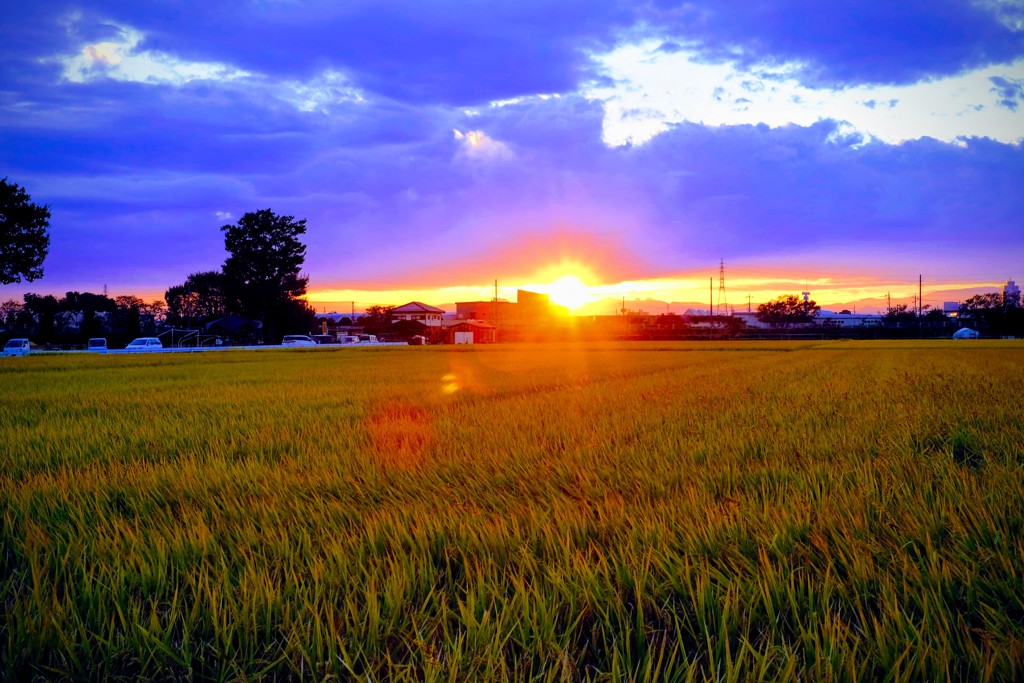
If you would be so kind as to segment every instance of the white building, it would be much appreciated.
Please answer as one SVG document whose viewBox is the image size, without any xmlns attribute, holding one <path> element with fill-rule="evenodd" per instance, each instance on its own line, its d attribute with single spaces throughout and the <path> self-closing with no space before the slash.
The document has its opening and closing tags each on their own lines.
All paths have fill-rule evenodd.
<svg viewBox="0 0 1024 683">
<path fill-rule="evenodd" d="M 393 322 L 408 320 L 419 322 L 424 325 L 430 327 L 441 327 L 445 312 L 441 309 L 424 304 L 420 302 L 413 301 L 404 305 L 391 310 L 391 316 Z"/>
</svg>

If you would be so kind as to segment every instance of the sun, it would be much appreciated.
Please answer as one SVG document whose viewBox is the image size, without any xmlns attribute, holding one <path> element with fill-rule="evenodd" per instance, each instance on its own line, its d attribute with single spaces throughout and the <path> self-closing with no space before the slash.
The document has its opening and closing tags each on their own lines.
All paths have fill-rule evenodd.
<svg viewBox="0 0 1024 683">
<path fill-rule="evenodd" d="M 552 303 L 574 310 L 592 301 L 587 285 L 578 277 L 574 275 L 565 275 L 553 281 L 547 288 L 549 297 Z"/>
</svg>

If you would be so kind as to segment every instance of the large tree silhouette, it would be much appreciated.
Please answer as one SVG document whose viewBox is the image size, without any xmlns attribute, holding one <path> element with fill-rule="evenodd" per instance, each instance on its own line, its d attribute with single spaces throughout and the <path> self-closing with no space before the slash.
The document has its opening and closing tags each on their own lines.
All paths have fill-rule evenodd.
<svg viewBox="0 0 1024 683">
<path fill-rule="evenodd" d="M 285 332 L 308 332 L 315 314 L 301 297 L 306 293 L 308 278 L 301 276 L 300 271 L 305 259 L 306 247 L 298 238 L 306 232 L 306 219 L 296 221 L 293 216 L 279 216 L 269 209 L 244 214 L 234 225 L 224 225 L 221 229 L 225 234 L 225 246 L 229 255 L 223 267 L 225 292 L 229 310 L 244 316 L 262 321 L 265 341 L 274 342 Z"/>
<path fill-rule="evenodd" d="M 8 284 L 34 280 L 43 277 L 43 263 L 48 253 L 50 240 L 47 231 L 49 224 L 50 212 L 48 207 L 34 204 L 24 189 L 4 178 L 0 182 L 0 284 Z"/>
</svg>

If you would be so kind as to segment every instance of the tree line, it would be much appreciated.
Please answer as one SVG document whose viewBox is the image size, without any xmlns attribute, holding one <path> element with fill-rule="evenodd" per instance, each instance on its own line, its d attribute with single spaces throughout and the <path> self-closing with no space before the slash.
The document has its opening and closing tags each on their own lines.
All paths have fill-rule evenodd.
<svg viewBox="0 0 1024 683">
<path fill-rule="evenodd" d="M 250 341 L 276 342 L 284 333 L 311 330 L 316 314 L 304 299 L 309 279 L 301 273 L 307 250 L 300 238 L 306 231 L 306 221 L 265 209 L 244 214 L 236 223 L 221 226 L 228 256 L 220 269 L 190 273 L 182 284 L 169 287 L 162 301 L 145 302 L 134 296 L 109 297 L 91 293 L 68 292 L 61 300 L 49 295 L 26 294 L 21 303 L 10 299 L 0 305 L 0 325 L 5 331 L 35 336 L 40 341 L 55 341 L 69 337 L 79 340 L 103 333 L 134 335 L 165 325 L 192 329 L 229 317 L 250 323 L 246 328 Z M 49 251 L 49 207 L 34 204 L 24 188 L 0 179 L 0 285 L 35 280 L 43 276 L 43 263 Z M 999 292 L 970 297 L 959 308 L 959 321 L 994 336 L 1024 336 L 1024 312 L 1018 299 L 1008 300 Z M 758 306 L 756 319 L 778 329 L 815 323 L 821 306 L 788 293 Z M 902 304 L 888 310 L 882 321 L 887 326 L 898 327 L 916 323 L 920 326 L 941 327 L 949 323 L 942 311 L 933 310 L 919 315 Z M 364 318 L 368 324 L 383 327 L 390 325 L 390 307 L 371 307 Z"/>
<path fill-rule="evenodd" d="M 315 313 L 302 297 L 307 293 L 308 278 L 300 273 L 307 251 L 300 238 L 306 231 L 306 221 L 266 209 L 244 214 L 236 223 L 221 226 L 228 256 L 219 270 L 190 273 L 182 284 L 168 287 L 163 300 L 147 302 L 133 295 L 114 297 L 86 292 L 68 292 L 60 299 L 51 295 L 25 294 L 22 303 L 11 299 L 0 304 L 0 326 L 5 332 L 34 337 L 41 342 L 71 342 L 105 334 L 132 336 L 154 331 L 162 325 L 196 328 L 228 316 L 247 321 L 251 341 L 276 341 L 286 332 L 311 330 Z M 43 277 L 43 263 L 49 251 L 49 206 L 34 204 L 25 189 L 5 179 L 0 180 L 0 284 L 30 282 Z"/>
</svg>

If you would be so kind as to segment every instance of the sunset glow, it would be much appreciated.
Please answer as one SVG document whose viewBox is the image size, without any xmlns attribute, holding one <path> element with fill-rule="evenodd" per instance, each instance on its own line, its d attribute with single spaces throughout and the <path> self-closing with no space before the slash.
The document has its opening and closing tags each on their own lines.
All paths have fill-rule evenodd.
<svg viewBox="0 0 1024 683">
<path fill-rule="evenodd" d="M 566 275 L 551 283 L 547 289 L 551 302 L 557 305 L 566 307 L 571 311 L 577 309 L 592 300 L 586 284 L 575 275 Z"/>
<path fill-rule="evenodd" d="M 614 315 L 620 312 L 624 299 L 628 309 L 652 314 L 685 312 L 689 308 L 706 309 L 713 294 L 717 305 L 717 272 L 710 268 L 706 273 L 686 273 L 671 277 L 611 282 L 602 282 L 577 263 L 558 273 L 554 268 L 541 273 L 551 273 L 546 281 L 539 277 L 499 281 L 499 299 L 515 301 L 518 288 L 548 294 L 554 304 L 567 307 L 573 315 Z M 737 270 L 728 272 L 726 304 L 736 311 L 751 309 L 782 294 L 809 290 L 813 299 L 824 307 L 837 310 L 847 308 L 865 312 L 885 311 L 887 294 L 892 304 L 909 303 L 917 293 L 917 280 L 897 280 L 841 273 L 834 278 L 824 277 L 798 278 L 775 272 L 749 272 Z M 494 296 L 494 287 L 482 284 L 476 285 L 390 289 L 368 287 L 347 289 L 312 289 L 306 298 L 318 312 L 360 312 L 370 305 L 401 305 L 411 301 L 431 302 L 451 313 L 458 301 L 490 301 Z M 963 300 L 974 294 L 999 289 L 1001 282 L 994 280 L 951 279 L 941 282 L 925 278 L 923 290 L 924 305 L 940 308 L 944 301 Z M 709 277 L 713 277 L 713 285 L 709 289 Z"/>
</svg>

